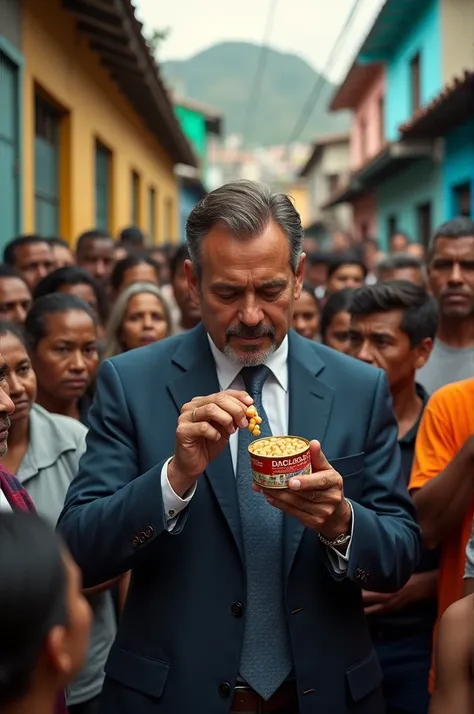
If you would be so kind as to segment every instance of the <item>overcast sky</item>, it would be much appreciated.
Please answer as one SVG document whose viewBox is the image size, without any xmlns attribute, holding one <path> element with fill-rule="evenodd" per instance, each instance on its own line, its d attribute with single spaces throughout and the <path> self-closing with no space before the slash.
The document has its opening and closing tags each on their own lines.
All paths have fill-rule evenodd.
<svg viewBox="0 0 474 714">
<path fill-rule="evenodd" d="M 271 0 L 166 0 L 134 0 L 138 18 L 145 23 L 145 30 L 171 28 L 171 33 L 162 46 L 159 55 L 159 60 L 184 59 L 218 42 L 229 40 L 246 40 L 260 44 L 263 37 Z M 277 0 L 276 9 L 269 44 L 279 50 L 299 54 L 317 70 L 322 70 L 340 30 L 355 0 Z M 330 75 L 334 81 L 340 81 L 347 70 L 354 55 L 369 29 L 384 0 L 361 0 L 354 22 Z"/>
</svg>

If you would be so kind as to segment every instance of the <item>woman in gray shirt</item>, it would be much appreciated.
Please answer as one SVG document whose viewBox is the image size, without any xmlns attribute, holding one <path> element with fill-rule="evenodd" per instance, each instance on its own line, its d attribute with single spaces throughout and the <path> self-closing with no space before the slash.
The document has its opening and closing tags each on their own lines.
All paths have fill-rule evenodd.
<svg viewBox="0 0 474 714">
<path fill-rule="evenodd" d="M 7 453 L 0 462 L 8 470 L 16 473 L 18 478 L 33 500 L 39 513 L 54 525 L 62 509 L 69 484 L 76 475 L 80 458 L 85 449 L 86 428 L 77 420 L 66 416 L 50 413 L 35 403 L 37 383 L 21 328 L 10 323 L 0 322 L 0 337 L 3 356 L 8 367 L 7 380 L 16 411 L 12 413 Z M 98 588 L 91 592 L 86 591 L 94 616 L 91 641 L 85 666 L 70 688 L 68 706 L 70 714 L 96 714 L 104 677 L 104 665 L 116 632 L 116 623 L 111 595 L 108 590 Z"/>
</svg>

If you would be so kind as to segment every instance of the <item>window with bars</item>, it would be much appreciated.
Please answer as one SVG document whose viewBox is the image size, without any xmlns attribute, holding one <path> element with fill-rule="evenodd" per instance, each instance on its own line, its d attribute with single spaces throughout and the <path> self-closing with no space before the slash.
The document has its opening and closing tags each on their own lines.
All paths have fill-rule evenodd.
<svg viewBox="0 0 474 714">
<path fill-rule="evenodd" d="M 35 138 L 34 143 L 35 165 L 35 231 L 42 235 L 49 236 L 58 235 L 60 231 L 59 223 L 60 219 L 60 179 L 59 172 L 60 150 L 60 134 L 61 112 L 40 94 L 36 93 L 35 98 Z"/>
<path fill-rule="evenodd" d="M 153 187 L 149 187 L 148 196 L 149 219 L 148 224 L 148 230 L 151 244 L 154 245 L 156 242 L 157 235 L 156 228 L 156 189 Z"/>
<path fill-rule="evenodd" d="M 165 227 L 165 235 L 164 237 L 166 242 L 173 240 L 174 236 L 172 235 L 173 231 L 173 210 L 174 210 L 172 197 L 165 200 L 165 213 L 164 217 L 165 219 L 164 223 Z"/>
<path fill-rule="evenodd" d="M 110 212 L 111 190 L 111 182 L 110 184 L 112 153 L 100 142 L 96 140 L 95 151 L 95 223 L 96 227 L 104 230 L 110 230 Z"/>
<path fill-rule="evenodd" d="M 132 171 L 131 178 L 131 223 L 135 226 L 139 226 L 140 220 L 140 176 L 136 171 Z"/>
<path fill-rule="evenodd" d="M 428 247 L 431 238 L 432 228 L 432 224 L 431 203 L 429 202 L 418 205 L 416 209 L 417 213 L 418 233 L 418 239 L 420 243 L 426 247 Z"/>
</svg>

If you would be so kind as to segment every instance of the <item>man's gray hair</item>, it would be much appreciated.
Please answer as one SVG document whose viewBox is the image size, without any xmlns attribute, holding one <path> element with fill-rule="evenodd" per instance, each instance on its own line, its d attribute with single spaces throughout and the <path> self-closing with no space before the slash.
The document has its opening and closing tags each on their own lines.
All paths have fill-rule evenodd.
<svg viewBox="0 0 474 714">
<path fill-rule="evenodd" d="M 196 274 L 199 275 L 201 270 L 201 245 L 204 238 L 215 226 L 221 225 L 227 228 L 236 239 L 245 240 L 258 237 L 262 234 L 271 219 L 281 228 L 289 241 L 290 263 L 295 274 L 302 255 L 304 234 L 300 217 L 291 200 L 285 193 L 273 193 L 267 187 L 252 181 L 241 180 L 226 184 L 205 196 L 193 209 L 186 222 L 186 236 L 190 255 Z"/>
</svg>

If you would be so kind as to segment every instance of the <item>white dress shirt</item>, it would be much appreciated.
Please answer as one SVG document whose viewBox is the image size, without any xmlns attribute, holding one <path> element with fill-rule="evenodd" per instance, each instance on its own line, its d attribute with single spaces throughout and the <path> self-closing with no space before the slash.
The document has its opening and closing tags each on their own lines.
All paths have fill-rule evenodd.
<svg viewBox="0 0 474 714">
<path fill-rule="evenodd" d="M 263 385 L 262 396 L 262 403 L 268 418 L 272 433 L 276 435 L 288 435 L 289 417 L 288 368 L 287 362 L 288 354 L 288 337 L 285 338 L 279 348 L 269 356 L 265 363 L 271 372 Z M 208 334 L 209 343 L 215 362 L 219 387 L 221 391 L 229 389 L 245 390 L 244 384 L 240 374 L 242 366 L 226 357 L 215 345 Z M 185 498 L 180 498 L 174 491 L 169 482 L 167 474 L 168 461 L 164 464 L 161 474 L 161 481 L 164 510 L 168 518 L 167 527 L 170 531 L 174 528 L 179 514 L 190 502 L 195 492 L 196 486 L 188 492 Z M 337 573 L 346 572 L 350 546 L 350 542 L 345 555 L 340 554 L 336 549 L 328 548 L 328 552 L 332 565 Z M 238 430 L 229 437 L 229 445 L 234 472 L 236 474 L 238 445 Z"/>
<path fill-rule="evenodd" d="M 12 510 L 10 504 L 7 499 L 2 490 L 0 488 L 0 512 L 7 512 Z"/>
</svg>

